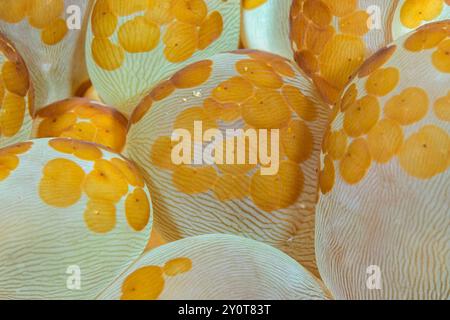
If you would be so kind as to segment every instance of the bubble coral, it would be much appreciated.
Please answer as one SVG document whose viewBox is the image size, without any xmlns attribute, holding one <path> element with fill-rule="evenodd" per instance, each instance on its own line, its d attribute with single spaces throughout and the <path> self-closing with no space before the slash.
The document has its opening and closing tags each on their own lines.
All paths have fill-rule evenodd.
<svg viewBox="0 0 450 320">
<path fill-rule="evenodd" d="M 71 139 L 56 138 L 29 141 L 0 149 L 0 192 L 2 203 L 0 231 L 2 235 L 0 247 L 0 258 L 3 264 L 0 274 L 0 298 L 7 299 L 92 299 L 133 260 L 137 258 L 145 247 L 149 237 L 152 221 L 150 196 L 139 172 L 134 165 L 122 157 L 92 144 Z M 76 266 L 83 273 L 81 290 L 68 290 L 65 271 L 71 266 Z"/>
<path fill-rule="evenodd" d="M 217 232 L 244 235 L 273 245 L 289 253 L 316 273 L 313 242 L 314 234 L 314 213 L 316 200 L 317 178 L 320 145 L 327 120 L 329 107 L 321 103 L 310 82 L 301 75 L 294 64 L 279 56 L 251 50 L 243 50 L 216 55 L 209 59 L 189 65 L 155 87 L 137 108 L 132 116 L 125 153 L 144 170 L 146 179 L 154 196 L 156 226 L 166 240 L 176 240 L 184 237 Z M 195 153 L 205 154 L 197 148 L 206 148 L 212 141 L 195 141 L 195 121 L 201 121 L 203 133 L 210 129 L 219 129 L 224 135 L 221 145 L 233 144 L 234 152 L 233 159 L 225 160 L 225 150 L 221 159 L 212 164 L 194 162 Z M 192 135 L 189 141 L 195 150 L 188 158 L 188 163 L 177 165 L 173 162 L 173 149 L 176 144 L 172 139 L 172 132 L 177 129 L 184 129 Z M 272 150 L 271 139 L 278 154 L 272 154 L 272 163 L 263 162 L 261 153 Z M 257 144 L 245 134 L 247 129 L 254 129 L 263 144 Z M 267 137 L 269 149 L 261 138 L 267 127 L 272 135 L 276 130 L 280 138 Z M 239 165 L 238 152 L 245 152 L 245 161 Z M 225 134 L 228 129 L 242 130 L 234 136 Z M 264 174 L 265 166 L 273 167 L 274 173 Z M 243 147 L 238 140 L 239 136 L 245 140 Z"/>
<path fill-rule="evenodd" d="M 347 89 L 340 103 L 340 108 L 329 129 L 323 144 L 322 167 L 320 177 L 321 195 L 317 210 L 316 247 L 318 266 L 325 283 L 335 297 L 341 299 L 448 299 L 448 271 L 444 268 L 448 264 L 449 210 L 450 126 L 447 118 L 450 71 L 443 66 L 448 65 L 449 55 L 438 54 L 449 40 L 450 21 L 429 24 L 399 39 L 367 60 Z M 383 275 L 381 282 L 382 290 L 369 290 L 359 284 L 365 282 L 366 270 L 371 265 L 378 265 Z"/>
<path fill-rule="evenodd" d="M 193 299 L 197 300 L 212 299 L 272 299 L 321 300 L 330 298 L 329 294 L 323 285 L 290 257 L 271 247 L 249 239 L 226 235 L 204 235 L 172 242 L 144 254 L 97 298 L 102 299 L 143 300 L 166 299 Z M 279 270 L 287 270 L 281 278 Z"/>
</svg>

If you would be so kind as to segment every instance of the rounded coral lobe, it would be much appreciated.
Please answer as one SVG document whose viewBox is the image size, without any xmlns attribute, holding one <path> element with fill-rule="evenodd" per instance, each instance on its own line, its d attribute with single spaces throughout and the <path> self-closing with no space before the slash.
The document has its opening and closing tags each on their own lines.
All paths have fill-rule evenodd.
<svg viewBox="0 0 450 320">
<path fill-rule="evenodd" d="M 107 103 L 114 105 L 128 117 L 147 90 L 179 69 L 195 61 L 207 58 L 219 52 L 237 49 L 239 38 L 240 1 L 205 0 L 135 1 L 119 1 L 99 0 L 95 3 L 90 19 L 87 41 L 87 53 L 89 72 L 95 86 Z M 148 72 L 148 66 L 152 66 L 152 72 Z M 117 86 L 111 78 L 122 85 Z"/>
<path fill-rule="evenodd" d="M 99 144 L 119 153 L 122 151 L 126 141 L 126 137 L 128 129 L 128 120 L 119 112 L 113 108 L 94 101 L 83 98 L 71 98 L 66 100 L 60 101 L 43 108 L 37 112 L 33 124 L 33 136 L 37 138 L 58 137 L 71 138 Z"/>
<path fill-rule="evenodd" d="M 337 103 L 343 90 L 367 58 L 392 41 L 424 23 L 448 19 L 450 12 L 450 6 L 443 0 L 424 1 L 420 0 L 403 0 L 399 1 L 377 0 L 366 1 L 350 0 L 343 1 L 327 0 L 294 0 L 291 7 L 290 16 L 290 38 L 295 59 L 300 67 L 314 81 L 324 100 L 331 104 Z M 442 52 L 435 56 L 445 56 Z"/>
<path fill-rule="evenodd" d="M 336 107 L 336 113 L 324 140 L 321 161 L 320 186 L 321 194 L 317 212 L 316 246 L 319 268 L 326 283 L 336 298 L 427 299 L 447 298 L 448 286 L 442 279 L 441 268 L 448 260 L 447 250 L 432 250 L 445 247 L 448 230 L 448 195 L 450 172 L 450 125 L 447 117 L 450 76 L 448 71 L 449 55 L 443 54 L 450 39 L 450 20 L 426 25 L 399 39 L 367 60 L 351 83 L 347 87 Z M 371 290 L 356 284 L 365 281 L 363 277 L 367 268 L 374 265 L 382 271 L 379 284 L 384 290 Z M 399 283 L 393 280 L 402 278 L 417 279 L 417 282 Z M 342 279 L 351 279 L 349 285 Z"/>
<path fill-rule="evenodd" d="M 214 56 L 210 59 L 199 61 L 180 70 L 153 88 L 138 106 L 133 114 L 125 153 L 143 168 L 147 181 L 160 195 L 155 201 L 155 205 L 162 210 L 156 220 L 165 238 L 175 240 L 183 236 L 197 235 L 216 230 L 227 233 L 242 234 L 274 245 L 292 254 L 314 272 L 313 249 L 312 243 L 314 212 L 317 184 L 317 168 L 320 145 L 330 109 L 321 103 L 310 82 L 305 79 L 293 63 L 279 56 L 255 50 L 240 50 Z M 204 212 L 206 219 L 197 219 L 196 212 Z M 183 199 L 182 203 L 176 204 L 172 199 Z M 183 144 L 177 137 L 178 133 L 183 136 Z M 205 212 L 205 203 L 212 209 Z"/>
<path fill-rule="evenodd" d="M 9 263 L 3 268 L 0 278 L 4 290 L 0 293 L 1 298 L 30 299 L 92 299 L 135 258 L 142 252 L 148 241 L 152 223 L 152 209 L 150 196 L 140 172 L 133 163 L 123 157 L 95 144 L 64 138 L 53 138 L 35 140 L 0 149 L 0 191 L 2 202 L 8 210 L 1 210 L 0 215 L 2 221 L 2 241 L 0 245 L 0 259 Z M 77 267 L 83 274 L 81 290 L 67 290 L 66 281 L 61 281 L 61 270 L 65 271 L 70 267 Z"/>
<path fill-rule="evenodd" d="M 329 294 L 320 281 L 314 277 L 293 259 L 274 248 L 253 240 L 233 236 L 212 234 L 184 239 L 167 244 L 145 253 L 138 259 L 102 292 L 98 299 L 121 300 L 214 299 L 244 299 L 249 296 L 259 299 L 303 299 L 322 300 L 330 298 Z"/>
</svg>

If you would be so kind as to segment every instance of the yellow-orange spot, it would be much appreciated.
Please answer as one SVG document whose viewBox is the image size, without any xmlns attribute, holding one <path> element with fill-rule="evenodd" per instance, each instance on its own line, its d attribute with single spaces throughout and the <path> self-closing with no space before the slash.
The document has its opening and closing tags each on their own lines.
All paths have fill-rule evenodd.
<svg viewBox="0 0 450 320">
<path fill-rule="evenodd" d="M 335 16 L 341 17 L 349 14 L 353 12 L 357 9 L 358 1 L 356 0 L 322 0 L 329 8 L 332 14 Z"/>
<path fill-rule="evenodd" d="M 9 177 L 10 173 L 18 167 L 19 163 L 19 159 L 16 155 L 12 154 L 9 153 L 4 150 L 0 150 L 0 181 L 2 181 Z"/>
<path fill-rule="evenodd" d="M 60 208 L 70 207 L 80 200 L 82 191 L 81 187 L 85 174 L 82 168 L 74 162 L 66 159 L 55 159 L 48 162 L 43 169 L 43 175 L 39 187 L 39 193 L 41 198 L 47 205 Z"/>
<path fill-rule="evenodd" d="M 344 129 L 347 134 L 352 137 L 358 137 L 362 135 L 367 133 L 377 122 L 380 116 L 380 106 L 377 98 L 369 95 L 362 98 L 357 101 L 351 106 L 347 109 L 344 115 Z"/>
<path fill-rule="evenodd" d="M 86 209 L 84 213 L 84 219 L 87 226 L 92 232 L 99 233 L 107 233 L 113 230 L 116 224 L 116 209 L 114 204 L 109 201 L 105 200 L 92 199 L 88 201 Z"/>
<path fill-rule="evenodd" d="M 95 5 L 92 14 L 91 21 L 91 25 L 92 31 L 95 37 L 108 37 L 112 35 L 116 29 L 118 23 L 118 19 L 116 15 L 111 11 L 108 0 L 98 0 Z"/>
<path fill-rule="evenodd" d="M 66 102 L 67 107 L 67 111 L 64 108 L 65 103 L 57 103 L 52 106 L 58 107 L 56 106 L 61 106 L 61 111 L 64 110 L 62 113 L 64 113 L 68 111 L 72 111 L 80 118 L 85 119 L 89 119 L 93 118 L 96 114 L 101 114 L 104 109 L 101 107 L 84 99 L 78 99 L 69 99 L 62 102 Z M 39 112 L 40 115 L 45 109 L 41 109 Z"/>
<path fill-rule="evenodd" d="M 143 188 L 145 184 L 142 176 L 138 169 L 131 162 L 123 160 L 119 158 L 114 158 L 110 160 L 113 165 L 121 171 L 121 172 L 125 177 L 130 185 L 137 187 Z"/>
<path fill-rule="evenodd" d="M 68 32 L 69 31 L 65 20 L 61 18 L 60 18 L 56 20 L 51 24 L 42 30 L 41 37 L 42 42 L 47 45 L 54 45 L 60 42 L 65 36 Z"/>
<path fill-rule="evenodd" d="M 280 88 L 283 84 L 282 78 L 269 66 L 265 63 L 260 61 L 247 59 L 248 60 L 241 60 L 236 63 L 236 69 L 243 77 L 251 82 L 255 85 L 261 88 L 265 88 L 276 89 Z"/>
<path fill-rule="evenodd" d="M 400 95 L 393 96 L 386 104 L 384 110 L 386 117 L 395 120 L 403 125 L 410 125 L 419 121 L 424 118 L 428 111 L 429 103 L 429 99 L 427 93 L 422 88 L 416 87 L 411 87 L 402 91 Z"/>
<path fill-rule="evenodd" d="M 198 36 L 196 26 L 185 23 L 180 22 L 176 22 L 169 25 L 167 30 L 163 37 L 163 41 L 165 45 L 164 54 L 168 61 L 174 63 L 178 63 L 186 60 L 192 56 L 195 52 L 198 45 Z"/>
<path fill-rule="evenodd" d="M 86 193 L 90 198 L 94 199 L 110 201 L 110 202 L 115 203 L 119 202 L 122 197 L 128 192 L 128 183 L 125 177 L 120 170 L 107 160 L 100 159 L 95 161 L 94 168 L 87 176 L 83 186 Z"/>
<path fill-rule="evenodd" d="M 150 158 L 152 164 L 160 168 L 170 170 L 174 170 L 175 166 L 172 161 L 172 150 L 173 144 L 170 137 L 158 137 L 152 146 Z"/>
<path fill-rule="evenodd" d="M 420 29 L 415 32 L 406 39 L 404 46 L 407 50 L 414 52 L 418 52 L 424 50 L 431 49 L 437 46 L 441 41 L 445 39 L 448 35 L 447 31 L 437 26 L 433 26 L 421 29 Z"/>
<path fill-rule="evenodd" d="M 92 144 L 80 141 L 70 139 L 59 138 L 53 139 L 48 142 L 50 146 L 57 151 L 68 154 L 72 154 L 80 159 L 90 161 L 96 160 L 102 157 L 102 151 L 96 146 Z"/>
<path fill-rule="evenodd" d="M 241 115 L 241 106 L 235 103 L 228 103 L 222 105 L 222 111 L 219 117 L 219 120 L 221 120 L 225 122 L 231 122 L 237 120 Z"/>
<path fill-rule="evenodd" d="M 358 91 L 355 83 L 353 83 L 346 91 L 343 96 L 341 100 L 340 106 L 340 110 L 343 112 L 344 112 L 351 106 L 355 103 L 358 95 Z"/>
<path fill-rule="evenodd" d="M 243 8 L 246 10 L 250 10 L 255 9 L 260 6 L 267 2 L 267 0 L 243 0 Z"/>
<path fill-rule="evenodd" d="M 110 113 L 98 114 L 93 117 L 90 121 L 97 127 L 97 134 L 94 140 L 96 142 L 119 152 L 121 151 L 125 143 L 127 131 L 127 126 L 128 124 L 125 118 L 121 115 L 114 112 L 114 111 Z"/>
<path fill-rule="evenodd" d="M 21 143 L 0 149 L 0 181 L 4 180 L 10 176 L 11 172 L 17 168 L 19 164 L 19 158 L 16 156 L 19 154 L 23 154 L 31 148 L 32 144 L 31 141 L 26 143 Z"/>
<path fill-rule="evenodd" d="M 328 137 L 327 138 L 327 150 L 330 157 L 335 160 L 339 160 L 342 159 L 345 154 L 347 147 L 347 142 L 348 138 L 344 131 L 342 130 L 338 130 L 340 131 L 336 131 L 330 132 Z"/>
<path fill-rule="evenodd" d="M 221 116 L 224 108 L 222 104 L 212 98 L 206 98 L 203 102 L 203 106 L 206 113 L 209 118 L 214 119 L 219 119 Z"/>
<path fill-rule="evenodd" d="M 212 128 L 217 128 L 217 124 L 215 119 L 210 118 L 204 109 L 200 107 L 193 107 L 185 110 L 178 115 L 175 121 L 174 125 L 174 129 L 183 129 L 187 130 L 191 133 L 191 137 L 194 137 L 194 126 L 196 121 L 201 122 L 203 132 Z"/>
<path fill-rule="evenodd" d="M 403 131 L 400 125 L 395 121 L 388 119 L 384 119 L 377 123 L 371 130 L 368 135 L 367 140 L 370 153 L 374 161 L 381 163 L 386 163 L 392 159 L 398 152 L 403 142 Z"/>
<path fill-rule="evenodd" d="M 3 80 L 0 76 L 0 101 L 2 102 L 5 95 L 5 87 L 3 81 Z"/>
<path fill-rule="evenodd" d="M 250 195 L 250 178 L 246 175 L 235 176 L 230 174 L 225 174 L 217 179 L 215 184 L 213 188 L 214 193 L 216 197 L 219 201 L 228 201 L 232 200 L 243 199 Z"/>
<path fill-rule="evenodd" d="M 203 103 L 205 112 L 209 118 L 214 119 L 221 120 L 225 122 L 229 122 L 237 120 L 241 115 L 241 108 L 239 104 L 235 103 L 226 103 L 222 104 L 211 98 L 206 98 Z"/>
<path fill-rule="evenodd" d="M 370 167 L 372 159 L 371 158 L 367 143 L 364 139 L 360 138 L 360 139 L 355 140 L 351 143 L 340 164 L 340 173 L 342 177 L 345 182 L 352 185 L 356 184 L 362 180 L 365 176 L 367 172 Z"/>
<path fill-rule="evenodd" d="M 183 89 L 196 87 L 201 85 L 208 80 L 211 74 L 212 70 L 212 66 L 213 62 L 210 60 L 204 60 L 192 64 L 184 68 L 177 72 L 172 76 L 171 80 L 175 87 Z"/>
<path fill-rule="evenodd" d="M 312 76 L 314 74 L 319 71 L 319 64 L 317 58 L 311 51 L 307 50 L 303 50 L 299 52 L 296 52 L 294 57 L 296 62 L 299 66 L 308 76 Z"/>
<path fill-rule="evenodd" d="M 139 269 L 128 275 L 123 283 L 122 288 L 122 293 L 121 300 L 154 300 L 158 298 L 162 292 L 164 288 L 165 282 L 163 274 L 163 268 L 156 266 L 147 266 Z"/>
<path fill-rule="evenodd" d="M 320 54 L 323 50 L 326 44 L 331 40 L 335 33 L 335 29 L 331 26 L 324 27 L 319 27 L 313 24 L 309 24 L 307 29 L 306 40 L 306 46 L 312 53 L 316 55 Z"/>
<path fill-rule="evenodd" d="M 10 173 L 10 170 L 7 168 L 1 165 L 0 166 L 0 182 L 5 180 L 5 179 L 9 177 Z"/>
<path fill-rule="evenodd" d="M 366 50 L 365 45 L 361 38 L 351 35 L 335 35 L 325 46 L 319 58 L 320 68 L 322 76 L 329 82 L 339 88 L 343 88 L 351 78 L 356 70 L 360 67 L 364 60 Z"/>
<path fill-rule="evenodd" d="M 325 194 L 329 193 L 332 189 L 334 185 L 335 181 L 335 171 L 334 164 L 332 160 L 329 156 L 326 156 L 324 160 L 324 166 L 321 172 L 320 173 L 320 179 L 319 177 L 320 185 L 320 189 L 323 194 Z"/>
<path fill-rule="evenodd" d="M 203 0 L 174 0 L 174 5 L 173 3 L 172 11 L 176 19 L 182 22 L 191 24 L 196 25 L 200 25 L 205 18 L 207 14 L 208 8 Z"/>
<path fill-rule="evenodd" d="M 28 15 L 28 20 L 30 25 L 36 28 L 40 29 L 44 28 L 55 21 L 63 13 L 64 7 L 64 0 L 29 0 Z"/>
<path fill-rule="evenodd" d="M 153 103 L 152 97 L 150 95 L 146 95 L 134 110 L 130 119 L 131 123 L 134 124 L 138 123 L 147 113 L 148 111 L 151 107 Z"/>
<path fill-rule="evenodd" d="M 333 104 L 337 103 L 340 97 L 341 91 L 340 89 L 333 85 L 325 79 L 320 76 L 315 75 L 312 77 L 315 85 L 319 93 L 326 103 Z"/>
<path fill-rule="evenodd" d="M 271 90 L 260 89 L 256 91 L 255 95 L 245 102 L 242 106 L 242 115 L 246 123 L 256 128 L 266 129 L 281 128 L 287 124 L 292 114 L 287 104 L 279 92 Z"/>
<path fill-rule="evenodd" d="M 317 112 L 316 107 L 313 102 L 303 95 L 301 91 L 297 88 L 293 86 L 289 85 L 285 85 L 282 89 L 282 93 L 289 105 L 297 114 L 300 117 L 306 121 L 314 121 L 317 117 Z"/>
<path fill-rule="evenodd" d="M 223 31 L 223 20 L 222 16 L 218 11 L 214 11 L 207 17 L 201 25 L 199 31 L 199 38 L 198 49 L 203 50 L 210 46 L 212 43 L 220 37 Z"/>
<path fill-rule="evenodd" d="M 400 73 L 398 69 L 393 67 L 388 67 L 390 68 L 379 69 L 373 72 L 369 77 L 366 83 L 366 91 L 370 94 L 378 96 L 384 96 L 394 90 L 398 83 L 400 78 Z"/>
<path fill-rule="evenodd" d="M 191 270 L 192 268 L 192 262 L 189 258 L 183 257 L 179 258 L 176 258 L 166 262 L 163 268 L 165 275 L 173 277 L 187 272 Z"/>
<path fill-rule="evenodd" d="M 8 92 L 5 96 L 2 105 L 0 109 L 0 132 L 3 136 L 8 137 L 12 137 L 18 133 L 22 127 L 24 119 L 25 113 L 25 101 L 24 97 Z"/>
<path fill-rule="evenodd" d="M 142 188 L 137 188 L 131 193 L 127 197 L 125 203 L 125 207 L 126 217 L 129 225 L 136 231 L 141 231 L 145 228 L 149 221 L 150 215 L 150 205 L 149 201 L 145 192 Z"/>
<path fill-rule="evenodd" d="M 76 124 L 75 124 L 66 130 L 63 131 L 59 136 L 64 138 L 68 138 L 91 142 L 96 138 L 97 128 L 93 125 L 90 123 L 85 122 L 81 122 Z"/>
<path fill-rule="evenodd" d="M 167 1 L 153 0 L 148 0 L 148 8 L 145 13 L 145 17 L 151 21 L 152 21 L 159 25 L 163 25 L 168 23 L 173 20 L 174 17 L 172 11 L 172 0 Z"/>
<path fill-rule="evenodd" d="M 324 27 L 330 24 L 332 17 L 330 10 L 326 4 L 321 1 L 313 0 L 306 0 L 303 5 L 303 12 L 305 16 L 317 25 L 321 27 Z"/>
<path fill-rule="evenodd" d="M 0 149 L 0 155 L 11 154 L 17 155 L 19 154 L 23 154 L 30 150 L 33 144 L 33 142 L 22 142 L 24 143 L 19 143 Z"/>
<path fill-rule="evenodd" d="M 69 112 L 73 109 L 73 104 L 70 103 L 70 100 L 65 100 L 58 102 L 47 106 L 37 112 L 37 117 L 41 118 L 45 118 L 58 117 L 65 114 Z"/>
<path fill-rule="evenodd" d="M 109 5 L 111 9 L 116 15 L 123 16 L 127 16 L 140 11 L 146 10 L 148 5 L 148 0 L 135 0 L 131 1 L 127 0 L 107 0 L 109 1 Z"/>
<path fill-rule="evenodd" d="M 278 173 L 275 175 L 262 175 L 260 170 L 253 175 L 251 183 L 251 197 L 256 206 L 260 209 L 269 212 L 289 207 L 295 203 L 303 190 L 304 182 L 304 177 L 300 167 L 296 163 L 289 161 L 281 161 Z"/>
<path fill-rule="evenodd" d="M 225 103 L 230 103 L 234 102 L 238 103 L 243 101 L 252 96 L 253 92 L 253 87 L 251 83 L 243 78 L 237 76 L 223 82 L 216 87 L 212 92 L 212 97 L 216 99 L 217 101 Z"/>
<path fill-rule="evenodd" d="M 29 81 L 28 72 L 26 68 L 23 64 L 19 63 L 15 63 L 10 61 L 6 61 L 3 65 L 2 70 L 2 76 L 4 85 L 7 90 L 15 94 L 19 95 L 23 97 L 27 94 L 29 87 Z"/>
<path fill-rule="evenodd" d="M 28 7 L 29 5 L 28 0 L 2 0 L 0 3 L 0 19 L 8 23 L 17 23 L 24 19 L 27 13 Z"/>
<path fill-rule="evenodd" d="M 394 44 L 379 50 L 374 54 L 366 60 L 359 70 L 358 75 L 361 79 L 371 74 L 385 64 L 392 56 L 395 53 L 397 46 Z"/>
<path fill-rule="evenodd" d="M 359 36 L 363 36 L 369 32 L 368 22 L 370 17 L 366 11 L 360 10 L 341 18 L 339 21 L 339 28 L 342 33 L 354 35 Z"/>
<path fill-rule="evenodd" d="M 175 169 L 173 176 L 173 184 L 179 191 L 189 195 L 203 193 L 208 191 L 212 188 L 217 177 L 216 170 L 212 167 L 200 167 L 180 166 Z M 195 181 L 195 183 L 191 182 Z"/>
<path fill-rule="evenodd" d="M 446 131 L 434 125 L 429 125 L 422 128 L 407 139 L 400 151 L 399 156 L 400 165 L 408 174 L 416 178 L 423 179 L 429 179 L 446 171 L 450 165 L 449 156 L 450 158 L 450 137 Z"/>
<path fill-rule="evenodd" d="M 292 19 L 291 28 L 291 36 L 293 43 L 293 47 L 296 51 L 299 50 L 303 49 L 305 47 L 305 43 L 307 31 L 309 24 L 308 20 L 305 18 L 303 14 L 300 14 L 296 16 L 296 17 Z"/>
<path fill-rule="evenodd" d="M 17 167 L 19 163 L 19 160 L 17 156 L 13 154 L 4 153 L 6 154 L 4 154 L 0 153 L 0 166 L 9 170 L 15 170 Z"/>
<path fill-rule="evenodd" d="M 450 39 L 446 39 L 440 43 L 437 50 L 433 53 L 432 58 L 433 65 L 434 65 L 436 69 L 444 73 L 450 73 Z"/>
<path fill-rule="evenodd" d="M 274 70 L 275 71 L 281 75 L 287 77 L 295 77 L 296 74 L 294 70 L 290 64 L 285 60 L 281 59 L 277 57 L 269 62 L 268 63 Z"/>
<path fill-rule="evenodd" d="M 72 127 L 76 123 L 77 119 L 76 115 L 73 113 L 68 113 L 58 116 L 43 119 L 39 124 L 37 135 L 38 138 L 53 137 L 58 137 L 64 132 Z"/>
<path fill-rule="evenodd" d="M 217 164 L 217 166 L 222 173 L 237 176 L 244 175 L 254 168 L 256 167 L 258 161 L 257 156 L 259 146 L 251 143 L 250 138 L 242 136 L 225 139 L 222 146 L 225 151 L 221 160 L 223 164 Z M 269 137 L 265 143 L 269 154 L 271 150 L 270 132 L 268 132 Z M 245 147 L 242 147 L 242 141 L 245 141 Z M 227 153 L 231 154 L 231 156 L 227 157 Z M 259 137 L 259 132 L 257 129 L 257 134 Z M 275 155 L 268 154 L 273 157 Z"/>
<path fill-rule="evenodd" d="M 436 100 L 434 106 L 434 111 L 436 116 L 441 120 L 445 121 L 450 122 L 450 90 L 447 95 Z"/>
<path fill-rule="evenodd" d="M 118 36 L 119 42 L 124 49 L 128 52 L 133 53 L 137 53 L 148 52 L 154 49 L 158 44 L 160 36 L 160 31 L 159 26 L 143 17 L 140 16 L 126 22 L 119 28 Z"/>
<path fill-rule="evenodd" d="M 299 120 L 291 120 L 287 127 L 283 128 L 281 131 L 281 142 L 284 150 L 289 159 L 297 163 L 303 162 L 309 159 L 313 152 L 314 143 L 313 139 L 313 135 L 311 131 L 308 127 L 303 121 Z"/>
<path fill-rule="evenodd" d="M 408 28 L 412 29 L 418 27 L 422 21 L 430 21 L 439 16 L 442 11 L 443 7 L 443 0 L 406 0 L 403 5 L 400 12 L 400 20 L 403 25 Z"/>
<path fill-rule="evenodd" d="M 172 81 L 170 80 L 166 80 L 161 82 L 156 86 L 154 87 L 150 93 L 152 100 L 156 101 L 160 101 L 166 98 L 171 95 L 174 91 L 175 87 Z"/>
<path fill-rule="evenodd" d="M 94 37 L 92 44 L 92 55 L 94 60 L 99 67 L 106 70 L 111 71 L 118 69 L 122 64 L 125 58 L 125 52 L 123 48 L 112 43 L 109 39 L 105 38 Z"/>
</svg>

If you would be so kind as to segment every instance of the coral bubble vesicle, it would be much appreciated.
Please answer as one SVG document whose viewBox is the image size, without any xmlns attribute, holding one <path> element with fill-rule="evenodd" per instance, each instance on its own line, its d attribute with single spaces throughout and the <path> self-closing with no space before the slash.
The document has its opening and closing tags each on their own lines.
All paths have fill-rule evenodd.
<svg viewBox="0 0 450 320">
<path fill-rule="evenodd" d="M 37 112 L 33 124 L 33 137 L 37 138 L 60 137 L 76 139 L 83 141 L 95 143 L 107 147 L 115 152 L 120 153 L 125 145 L 128 126 L 128 120 L 119 112 L 112 108 L 97 102 L 82 98 L 71 98 L 65 100 L 59 101 L 43 108 Z"/>
<path fill-rule="evenodd" d="M 142 176 L 131 162 L 97 145 L 66 138 L 51 138 L 25 142 L 0 149 L 0 199 L 5 209 L 0 211 L 2 241 L 0 245 L 0 259 L 5 262 L 0 273 L 1 299 L 92 299 L 133 260 L 142 253 L 148 240 L 152 223 L 152 211 L 149 192 L 144 186 Z M 79 290 L 72 290 L 65 274 L 71 270 L 79 270 L 81 281 Z"/>
<path fill-rule="evenodd" d="M 127 116 L 131 114 L 147 90 L 181 68 L 193 62 L 207 58 L 219 52 L 237 49 L 239 38 L 240 0 L 175 0 L 159 1 L 155 0 L 133 1 L 96 0 L 90 18 L 86 42 L 86 57 L 90 77 L 101 97 L 108 104 L 113 105 Z"/>
<path fill-rule="evenodd" d="M 367 58 L 393 40 L 425 23 L 444 20 L 450 18 L 450 5 L 444 0 L 402 0 L 398 1 L 380 0 L 363 1 L 359 0 L 293 0 L 290 12 L 290 38 L 295 59 L 301 68 L 312 78 L 324 100 L 331 104 L 337 103 L 342 90 L 354 76 L 356 72 Z M 373 76 L 378 80 L 387 80 L 378 91 L 381 96 L 390 86 L 395 84 L 395 77 L 394 70 L 387 70 Z M 437 67 L 448 72 L 449 68 L 446 62 L 448 46 L 444 42 L 434 57 Z M 377 53 L 387 57 L 393 52 L 389 50 Z"/>
<path fill-rule="evenodd" d="M 448 215 L 449 211 L 448 192 L 450 185 L 450 128 L 448 120 L 448 100 L 450 77 L 445 68 L 448 58 L 444 55 L 436 59 L 436 54 L 450 40 L 449 26 L 450 20 L 426 25 L 400 38 L 368 59 L 344 91 L 336 116 L 330 125 L 324 141 L 321 159 L 320 189 L 321 193 L 316 216 L 316 250 L 318 267 L 325 284 L 337 299 L 448 299 L 449 284 L 442 272 L 442 266 L 448 264 Z M 380 273 L 377 284 L 383 290 L 371 290 L 371 284 L 365 285 L 367 271 L 377 269 Z"/>
<path fill-rule="evenodd" d="M 0 2 L 0 32 L 9 38 L 23 55 L 24 60 L 28 67 L 35 91 L 35 101 L 37 110 L 47 105 L 62 99 L 68 98 L 76 94 L 88 80 L 87 70 L 84 55 L 84 41 L 89 13 L 92 6 L 92 1 L 78 0 L 6 0 Z M 100 32 L 107 33 L 106 26 Z"/>
<path fill-rule="evenodd" d="M 211 299 L 215 300 L 225 299 L 236 300 L 252 298 L 258 299 L 321 300 L 330 299 L 330 295 L 320 282 L 298 263 L 287 255 L 276 249 L 256 241 L 235 236 L 211 234 L 183 239 L 160 247 L 145 253 L 104 291 L 99 296 L 99 300 L 176 300 L 191 299 L 198 300 Z"/>
<path fill-rule="evenodd" d="M 239 50 L 234 52 L 218 54 L 207 60 L 199 61 L 180 70 L 152 90 L 141 102 L 133 115 L 124 153 L 144 170 L 147 183 L 155 194 L 156 222 L 161 233 L 168 240 L 176 240 L 184 237 L 216 232 L 220 232 L 246 236 L 275 246 L 290 254 L 315 273 L 314 250 L 312 245 L 320 144 L 327 121 L 329 108 L 320 102 L 319 98 L 314 92 L 312 83 L 305 79 L 295 65 L 282 57 L 261 51 Z M 172 91 L 159 101 L 151 97 L 162 87 L 172 87 Z M 180 133 L 190 135 L 181 144 L 176 135 Z M 208 160 L 208 154 L 214 158 Z"/>
<path fill-rule="evenodd" d="M 290 37 L 295 58 L 300 67 L 313 79 L 322 96 L 329 104 L 336 104 L 340 93 L 353 76 L 356 70 L 361 66 L 365 59 L 391 40 L 390 29 L 390 20 L 396 3 L 392 1 L 364 1 L 354 0 L 336 1 L 294 0 L 290 12 Z"/>
</svg>

